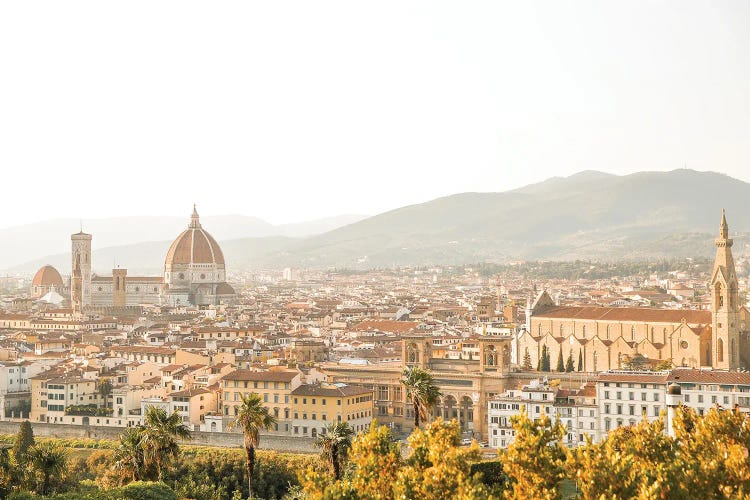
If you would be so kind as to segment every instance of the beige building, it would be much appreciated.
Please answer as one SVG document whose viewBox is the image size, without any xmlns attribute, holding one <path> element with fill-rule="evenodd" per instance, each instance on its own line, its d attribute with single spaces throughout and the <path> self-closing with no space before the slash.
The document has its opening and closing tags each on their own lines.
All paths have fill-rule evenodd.
<svg viewBox="0 0 750 500">
<path fill-rule="evenodd" d="M 466 339 L 465 344 L 473 346 L 469 351 L 476 352 L 475 356 L 458 359 L 437 358 L 434 354 L 438 352 L 445 353 L 443 348 L 433 351 L 433 344 L 440 340 L 424 334 L 404 334 L 402 342 L 401 362 L 372 365 L 352 365 L 333 363 L 322 364 L 321 369 L 330 383 L 343 383 L 360 386 L 372 391 L 374 396 L 374 417 L 381 423 L 389 426 L 399 433 L 408 433 L 412 431 L 414 418 L 412 404 L 407 404 L 405 391 L 400 381 L 404 368 L 411 366 L 417 366 L 430 370 L 441 392 L 442 396 L 433 410 L 433 416 L 441 416 L 446 419 L 456 418 L 460 422 L 463 433 L 481 438 L 487 436 L 487 409 L 489 400 L 507 389 L 511 342 L 511 337 L 485 336 Z"/>
<path fill-rule="evenodd" d="M 218 412 L 218 401 L 217 392 L 203 388 L 193 388 L 175 392 L 169 393 L 170 407 L 172 411 L 177 411 L 182 418 L 184 423 L 189 426 L 194 430 L 198 430 L 205 420 L 206 415 Z"/>
<path fill-rule="evenodd" d="M 343 384 L 318 383 L 301 385 L 291 392 L 293 409 L 292 422 L 292 436 L 316 437 L 320 434 L 325 434 L 327 425 L 338 422 L 348 422 L 355 432 L 361 432 L 368 428 L 373 417 L 373 393 L 371 389 Z"/>
<path fill-rule="evenodd" d="M 224 416 L 225 423 L 222 427 L 226 428 L 225 424 L 233 419 L 242 403 L 242 397 L 255 393 L 259 395 L 271 414 L 278 420 L 273 432 L 286 433 L 291 432 L 292 418 L 291 392 L 302 384 L 302 376 L 300 372 L 281 369 L 273 369 L 266 371 L 236 370 L 224 377 L 221 384 L 222 392 L 220 410 Z"/>
<path fill-rule="evenodd" d="M 516 361 L 520 366 L 528 353 L 535 368 L 545 345 L 548 349 L 553 370 L 561 350 L 564 361 L 571 353 L 577 369 L 579 355 L 583 361 L 583 371 L 595 372 L 624 368 L 628 361 L 638 356 L 654 361 L 671 360 L 674 366 L 732 369 L 750 366 L 748 331 L 749 311 L 740 304 L 736 274 L 731 249 L 732 243 L 725 217 L 722 215 L 715 262 L 711 278 L 712 304 L 711 310 L 667 309 L 584 306 L 558 306 L 545 290 L 527 308 L 527 327 L 516 336 Z"/>
</svg>

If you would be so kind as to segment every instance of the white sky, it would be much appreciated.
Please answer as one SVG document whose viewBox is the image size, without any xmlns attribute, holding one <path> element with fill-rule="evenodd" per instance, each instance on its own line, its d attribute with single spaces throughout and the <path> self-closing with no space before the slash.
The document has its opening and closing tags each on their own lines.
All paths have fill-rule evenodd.
<svg viewBox="0 0 750 500">
<path fill-rule="evenodd" d="M 371 214 L 463 191 L 499 191 L 590 168 L 617 173 L 680 168 L 720 171 L 750 182 L 750 1 L 599 2 L 454 1 L 230 2 L 96 2 L 1 2 L 0 14 L 0 227 L 64 216 L 88 218 L 116 215 L 187 215 L 195 200 L 202 215 L 241 213 L 280 223 L 345 213 Z"/>
</svg>

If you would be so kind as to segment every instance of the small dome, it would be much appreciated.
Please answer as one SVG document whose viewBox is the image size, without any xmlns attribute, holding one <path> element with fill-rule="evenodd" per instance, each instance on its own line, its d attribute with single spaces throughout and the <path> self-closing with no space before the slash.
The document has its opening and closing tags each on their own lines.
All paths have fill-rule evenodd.
<svg viewBox="0 0 750 500">
<path fill-rule="evenodd" d="M 39 269 L 32 280 L 32 286 L 37 286 L 48 287 L 53 286 L 63 288 L 63 281 L 61 275 L 55 268 L 50 265 L 46 265 Z"/>
<path fill-rule="evenodd" d="M 201 227 L 197 212 L 194 207 L 194 210 L 189 227 L 178 236 L 169 248 L 165 261 L 165 266 L 169 267 L 174 264 L 213 264 L 224 265 L 225 263 L 222 251 L 215 239 Z"/>
</svg>

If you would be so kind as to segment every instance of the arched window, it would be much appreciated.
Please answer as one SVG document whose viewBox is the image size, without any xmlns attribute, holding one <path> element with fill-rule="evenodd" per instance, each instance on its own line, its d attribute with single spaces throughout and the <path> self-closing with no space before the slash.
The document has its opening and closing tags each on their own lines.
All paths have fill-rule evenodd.
<svg viewBox="0 0 750 500">
<path fill-rule="evenodd" d="M 631 327 L 631 340 L 634 341 L 635 341 L 635 339 L 636 329 L 634 325 L 632 326 Z"/>
<path fill-rule="evenodd" d="M 609 323 L 606 327 L 606 339 L 610 340 L 610 326 Z"/>
<path fill-rule="evenodd" d="M 650 331 L 651 341 L 653 343 L 657 342 L 656 341 L 655 338 L 655 334 L 654 327 L 651 327 Z"/>
<path fill-rule="evenodd" d="M 723 362 L 724 360 L 724 344 L 723 339 L 719 338 L 717 341 L 717 361 L 719 362 Z"/>
<path fill-rule="evenodd" d="M 559 333 L 560 337 L 564 336 L 564 329 L 562 323 L 559 327 Z"/>
<path fill-rule="evenodd" d="M 540 323 L 538 326 L 538 335 L 541 336 L 542 334 L 542 326 Z"/>
<path fill-rule="evenodd" d="M 594 351 L 593 356 L 593 368 L 594 372 L 597 372 L 598 370 L 598 352 L 596 351 Z"/>
<path fill-rule="evenodd" d="M 585 338 L 586 336 L 586 325 L 583 325 L 582 328 L 582 337 Z"/>
</svg>

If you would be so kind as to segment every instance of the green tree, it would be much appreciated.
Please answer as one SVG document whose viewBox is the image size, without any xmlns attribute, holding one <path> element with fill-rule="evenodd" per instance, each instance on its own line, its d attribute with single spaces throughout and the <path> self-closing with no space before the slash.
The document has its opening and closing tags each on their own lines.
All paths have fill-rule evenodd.
<svg viewBox="0 0 750 500">
<path fill-rule="evenodd" d="M 523 360 L 523 369 L 527 371 L 531 371 L 532 370 L 532 366 L 530 352 L 529 354 L 528 348 L 526 348 Z"/>
<path fill-rule="evenodd" d="M 399 444 L 395 442 L 389 428 L 378 425 L 374 419 L 368 430 L 357 435 L 352 444 L 350 460 L 353 466 L 351 477 L 332 483 L 329 477 L 309 467 L 302 480 L 306 498 L 313 500 L 333 499 L 344 500 L 366 499 L 371 500 L 394 500 L 393 486 L 403 462 Z"/>
<path fill-rule="evenodd" d="M 651 422 L 644 418 L 637 425 L 620 427 L 609 432 L 605 440 L 597 444 L 589 443 L 572 451 L 567 467 L 576 479 L 581 491 L 581 498 L 585 500 L 597 500 L 601 498 L 675 499 L 688 498 L 716 498 L 711 496 L 695 495 L 682 479 L 685 462 L 678 450 L 676 441 L 665 434 L 663 420 Z"/>
<path fill-rule="evenodd" d="M 431 373 L 428 371 L 418 367 L 409 367 L 404 370 L 401 379 L 401 384 L 405 387 L 407 401 L 412 404 L 414 413 L 414 422 L 415 428 L 419 428 L 420 422 L 428 419 L 430 409 L 442 395 L 437 386 Z"/>
<path fill-rule="evenodd" d="M 560 347 L 558 355 L 556 370 L 558 372 L 563 372 L 565 371 L 565 367 L 564 360 L 562 352 L 562 347 Z"/>
<path fill-rule="evenodd" d="M 583 371 L 583 360 L 582 349 L 579 349 L 578 364 L 578 372 Z"/>
<path fill-rule="evenodd" d="M 146 472 L 146 460 L 143 446 L 142 445 L 143 429 L 139 427 L 133 427 L 125 430 L 120 436 L 119 442 L 113 457 L 115 470 L 119 471 L 132 481 L 137 481 L 145 479 L 148 475 Z"/>
<path fill-rule="evenodd" d="M 510 480 L 510 488 L 505 493 L 507 499 L 520 500 L 542 499 L 547 500 L 559 499 L 561 495 L 559 485 L 565 474 L 564 464 L 566 456 L 566 450 L 562 443 L 566 428 L 558 421 L 553 423 L 546 414 L 542 413 L 538 419 L 531 420 L 524 409 L 518 414 L 510 418 L 515 432 L 515 437 L 508 448 L 500 457 L 505 472 Z"/>
<path fill-rule="evenodd" d="M 450 422 L 444 422 L 440 417 L 423 429 L 416 429 L 408 440 L 411 451 L 393 486 L 395 498 L 422 499 L 420 500 L 485 499 L 489 494 L 477 475 L 471 475 L 471 464 L 481 459 L 481 453 L 475 441 L 469 448 L 459 447 L 461 436 L 460 425 L 455 419 Z"/>
<path fill-rule="evenodd" d="M 150 405 L 146 410 L 144 424 L 140 430 L 141 438 L 140 443 L 143 449 L 146 466 L 153 465 L 156 469 L 158 481 L 162 481 L 164 470 L 179 454 L 178 439 L 187 440 L 191 439 L 191 433 L 189 429 L 182 421 L 182 417 L 175 411 L 169 415 L 165 409 Z"/>
<path fill-rule="evenodd" d="M 253 472 L 255 465 L 255 449 L 259 443 L 259 434 L 261 430 L 270 430 L 277 421 L 275 417 L 269 414 L 268 408 L 265 407 L 259 395 L 255 393 L 242 396 L 242 403 L 238 408 L 238 412 L 233 421 L 229 422 L 229 428 L 239 427 L 242 431 L 244 435 L 244 444 L 246 456 L 246 465 L 248 477 L 248 486 L 249 496 L 252 497 L 252 484 Z"/>
<path fill-rule="evenodd" d="M 544 362 L 546 355 L 546 345 L 543 345 L 542 348 L 538 361 L 537 367 L 537 371 L 544 371 Z"/>
<path fill-rule="evenodd" d="M 693 498 L 748 498 L 750 494 L 750 458 L 747 453 L 750 448 L 750 421 L 746 415 L 738 410 L 725 410 L 711 409 L 702 418 L 692 409 L 681 406 L 675 419 L 676 455 L 683 457 L 683 465 L 680 478 L 685 484 L 684 490 L 689 491 Z"/>
<path fill-rule="evenodd" d="M 331 465 L 334 475 L 335 480 L 341 480 L 341 467 L 345 464 L 348 452 L 351 446 L 354 432 L 348 422 L 335 422 L 327 426 L 325 434 L 319 436 L 314 443 L 316 447 L 321 448 L 324 455 Z"/>
<path fill-rule="evenodd" d="M 551 368 L 550 359 L 551 355 L 549 350 L 546 345 L 543 348 L 543 352 L 542 371 L 546 372 L 550 372 Z"/>
<path fill-rule="evenodd" d="M 672 364 L 672 360 L 673 359 L 669 358 L 661 361 L 659 363 L 655 365 L 654 369 L 658 371 L 665 370 L 670 370 L 673 368 Z"/>
<path fill-rule="evenodd" d="M 107 402 L 109 395 L 113 392 L 113 387 L 112 382 L 108 379 L 104 379 L 98 383 L 97 388 L 99 393 L 102 398 L 103 404 L 102 402 L 102 407 L 108 407 Z"/>
<path fill-rule="evenodd" d="M 49 443 L 41 443 L 35 445 L 27 451 L 28 462 L 37 476 L 42 479 L 37 481 L 37 491 L 44 495 L 50 493 L 51 487 L 53 481 L 59 481 L 66 468 L 67 460 L 67 452 L 63 447 Z"/>
<path fill-rule="evenodd" d="M 571 349 L 567 358 L 565 369 L 566 372 L 573 372 L 574 370 L 574 365 L 572 353 L 572 349 Z"/>
<path fill-rule="evenodd" d="M 19 431 L 16 435 L 13 450 L 14 456 L 17 462 L 23 466 L 26 462 L 26 455 L 29 449 L 35 445 L 35 441 L 32 427 L 29 421 L 25 420 L 19 425 Z"/>
</svg>

